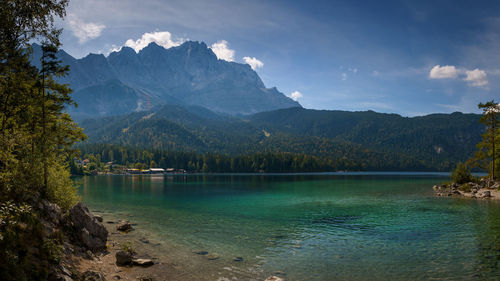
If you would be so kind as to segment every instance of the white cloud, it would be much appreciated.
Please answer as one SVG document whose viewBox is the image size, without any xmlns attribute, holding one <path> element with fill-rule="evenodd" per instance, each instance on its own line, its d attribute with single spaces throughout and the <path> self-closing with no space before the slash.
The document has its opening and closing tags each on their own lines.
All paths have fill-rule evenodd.
<svg viewBox="0 0 500 281">
<path fill-rule="evenodd" d="M 299 92 L 299 91 L 295 91 L 291 93 L 289 97 L 295 101 L 299 100 L 298 99 L 303 97 L 302 93 Z"/>
<path fill-rule="evenodd" d="M 133 39 L 128 39 L 125 44 L 125 46 L 131 47 L 137 52 L 138 52 L 153 42 L 167 49 L 173 47 L 178 46 L 187 41 L 183 38 L 173 39 L 171 33 L 167 31 L 162 31 L 160 32 L 144 33 L 140 38 L 134 41 Z"/>
<path fill-rule="evenodd" d="M 488 83 L 486 71 L 475 68 L 477 69 L 471 70 L 466 70 L 465 72 L 466 76 L 463 80 L 468 81 L 471 86 L 482 87 L 486 86 Z"/>
<path fill-rule="evenodd" d="M 216 55 L 218 59 L 229 61 L 231 62 L 234 61 L 234 57 L 235 51 L 231 49 L 229 49 L 227 40 L 221 40 L 211 45 L 211 47 L 210 47 L 212 50 Z"/>
<path fill-rule="evenodd" d="M 67 18 L 69 26 L 75 36 L 79 39 L 79 43 L 81 44 L 91 39 L 96 38 L 100 36 L 102 31 L 105 27 L 105 25 L 90 22 L 86 23 L 79 18 L 74 14 L 69 14 Z"/>
<path fill-rule="evenodd" d="M 107 52 L 109 53 L 105 55 L 107 55 L 112 52 L 118 52 L 120 51 L 122 47 L 121 46 L 117 46 L 113 44 L 112 46 L 111 44 L 111 49 Z"/>
<path fill-rule="evenodd" d="M 447 65 L 445 66 L 435 65 L 431 70 L 429 74 L 429 78 L 434 79 L 436 79 L 457 78 L 459 71 L 455 66 L 451 66 Z"/>
<path fill-rule="evenodd" d="M 343 81 L 347 80 L 348 75 L 346 74 L 348 73 L 342 73 L 342 79 L 341 77 L 342 81 Z"/>
<path fill-rule="evenodd" d="M 488 83 L 487 75 L 485 71 L 478 69 L 470 70 L 463 68 L 455 68 L 457 67 L 448 65 L 444 66 L 436 65 L 431 69 L 429 74 L 429 78 L 434 79 L 455 79 L 459 77 L 459 76 L 463 77 L 463 80 L 468 82 L 469 86 L 480 87 L 485 87 Z"/>
<path fill-rule="evenodd" d="M 256 70 L 257 68 L 261 68 L 265 65 L 264 64 L 263 62 L 259 60 L 254 57 L 243 57 L 243 59 L 246 63 L 250 65 L 253 70 Z"/>
</svg>

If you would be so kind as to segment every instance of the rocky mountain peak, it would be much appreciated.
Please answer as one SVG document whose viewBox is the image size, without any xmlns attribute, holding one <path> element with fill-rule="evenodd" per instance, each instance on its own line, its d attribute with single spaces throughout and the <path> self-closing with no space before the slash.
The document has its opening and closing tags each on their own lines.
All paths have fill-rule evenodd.
<svg viewBox="0 0 500 281">
<path fill-rule="evenodd" d="M 74 90 L 74 99 L 79 105 L 78 111 L 70 109 L 70 113 L 77 113 L 83 116 L 120 114 L 149 109 L 153 101 L 154 105 L 163 104 L 172 104 L 203 107 L 218 113 L 234 115 L 243 115 L 284 108 L 301 107 L 299 103 L 290 99 L 276 89 L 267 89 L 257 73 L 246 64 L 219 60 L 212 50 L 203 42 L 188 41 L 178 46 L 167 49 L 153 42 L 137 53 L 131 47 L 122 47 L 120 51 L 113 52 L 107 57 L 101 54 L 90 54 L 81 59 L 75 59 L 61 51 L 60 56 L 70 67 L 70 73 L 62 82 L 69 83 Z M 105 108 L 110 106 L 115 108 Z"/>
</svg>

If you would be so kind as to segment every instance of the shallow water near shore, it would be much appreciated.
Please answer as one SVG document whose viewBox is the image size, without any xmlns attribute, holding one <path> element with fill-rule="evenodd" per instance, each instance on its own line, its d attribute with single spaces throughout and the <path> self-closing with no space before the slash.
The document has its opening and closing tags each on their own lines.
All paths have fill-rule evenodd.
<svg viewBox="0 0 500 281">
<path fill-rule="evenodd" d="M 193 262 L 194 266 L 186 266 L 185 270 L 198 271 L 194 276 L 205 276 L 207 281 L 220 278 L 261 279 L 271 275 L 280 275 L 288 280 L 403 280 L 440 279 L 459 280 L 492 279 L 500 277 L 500 203 L 496 201 L 455 198 L 438 198 L 433 196 L 432 186 L 447 180 L 447 174 L 391 173 L 333 173 L 328 174 L 248 175 L 196 175 L 154 176 L 148 175 L 123 176 L 115 175 L 82 177 L 79 194 L 91 210 L 104 213 L 108 217 L 126 219 L 137 223 L 136 230 L 127 235 L 137 238 L 147 236 L 156 251 L 150 255 L 163 256 L 184 263 Z M 201 250 L 217 255 L 218 259 L 212 260 L 192 252 Z M 233 261 L 238 255 L 244 261 Z"/>
</svg>

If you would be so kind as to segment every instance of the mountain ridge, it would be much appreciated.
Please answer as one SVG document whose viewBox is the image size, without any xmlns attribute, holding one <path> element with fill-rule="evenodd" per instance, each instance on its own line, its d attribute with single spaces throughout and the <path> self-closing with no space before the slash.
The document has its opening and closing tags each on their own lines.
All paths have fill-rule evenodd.
<svg viewBox="0 0 500 281">
<path fill-rule="evenodd" d="M 110 53 L 107 57 L 102 54 L 90 54 L 80 59 L 76 59 L 63 50 L 59 50 L 58 55 L 62 62 L 70 67 L 69 75 L 61 79 L 61 82 L 69 84 L 74 90 L 73 98 L 83 108 L 89 112 L 68 108 L 75 120 L 81 120 L 91 115 L 104 116 L 129 113 L 150 108 L 149 104 L 172 104 L 188 106 L 202 106 L 220 114 L 245 115 L 282 108 L 301 107 L 299 103 L 287 97 L 275 88 L 266 88 L 259 76 L 249 65 L 218 59 L 211 49 L 203 42 L 187 41 L 181 45 L 166 49 L 153 42 L 138 52 L 128 47 L 122 47 L 121 50 Z M 135 105 L 130 102 L 118 109 L 112 107 L 112 103 L 120 103 L 120 97 L 131 98 L 127 95 L 131 90 L 137 92 Z M 103 89 L 107 89 L 110 99 L 98 109 L 94 98 L 98 94 L 92 92 L 97 89 L 101 98 L 105 97 Z M 40 65 L 41 49 L 39 45 L 33 44 L 33 64 Z M 119 81 L 115 87 L 107 87 L 111 80 Z"/>
</svg>

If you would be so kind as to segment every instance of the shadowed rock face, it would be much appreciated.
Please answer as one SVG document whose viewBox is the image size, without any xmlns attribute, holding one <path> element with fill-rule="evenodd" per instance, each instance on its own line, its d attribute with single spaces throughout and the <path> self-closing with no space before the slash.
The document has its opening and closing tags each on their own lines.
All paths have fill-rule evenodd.
<svg viewBox="0 0 500 281">
<path fill-rule="evenodd" d="M 121 114 L 148 109 L 152 105 L 162 104 L 193 105 L 205 107 L 215 112 L 233 115 L 241 115 L 292 107 L 301 107 L 299 103 L 287 97 L 275 88 L 266 88 L 259 76 L 249 65 L 219 60 L 213 52 L 203 43 L 189 41 L 179 46 L 166 49 L 156 44 L 152 43 L 138 53 L 128 47 L 123 47 L 120 51 L 112 53 L 108 56 L 92 54 L 77 60 L 62 50 L 57 54 L 63 63 L 70 66 L 70 74 L 61 81 L 70 84 L 74 91 L 73 97 L 79 105 L 78 109 L 72 108 L 68 109 L 75 119 L 81 119 L 91 116 L 104 116 Z M 34 44 L 33 64 L 37 65 L 41 56 L 41 48 Z"/>
<path fill-rule="evenodd" d="M 82 203 L 78 203 L 77 205 L 73 207 L 70 211 L 70 219 L 74 226 L 78 231 L 81 241 L 86 247 L 92 250 L 97 250 L 105 248 L 107 240 L 108 233 L 104 226 L 92 215 L 86 206 Z"/>
</svg>

